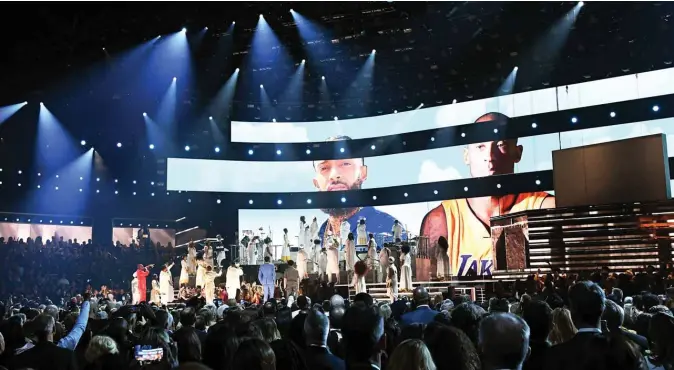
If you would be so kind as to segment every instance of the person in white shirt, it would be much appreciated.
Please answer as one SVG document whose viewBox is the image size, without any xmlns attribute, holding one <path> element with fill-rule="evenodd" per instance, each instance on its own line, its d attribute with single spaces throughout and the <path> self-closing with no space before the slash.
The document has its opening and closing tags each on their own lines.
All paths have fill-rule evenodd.
<svg viewBox="0 0 674 370">
<path fill-rule="evenodd" d="M 203 261 L 204 260 L 199 259 L 197 262 L 196 283 L 195 282 L 196 286 L 200 287 L 203 289 L 204 285 L 204 281 L 205 265 Z"/>
<path fill-rule="evenodd" d="M 188 256 L 187 260 L 188 266 L 188 273 L 191 274 L 195 274 L 196 272 L 197 265 L 196 260 L 197 251 L 196 250 L 196 246 L 191 240 L 188 246 Z"/>
<path fill-rule="evenodd" d="M 399 287 L 401 291 L 406 292 L 412 290 L 412 278 L 410 248 L 408 245 L 404 245 L 400 248 L 402 253 L 400 257 L 401 263 L 401 279 Z"/>
<path fill-rule="evenodd" d="M 159 280 L 161 299 L 161 304 L 165 305 L 173 301 L 174 293 L 171 275 L 170 270 L 174 265 L 173 263 L 163 266 L 160 275 Z"/>
<path fill-rule="evenodd" d="M 160 286 L 158 281 L 159 277 L 155 274 L 152 276 L 151 285 L 151 295 L 150 300 L 156 304 L 159 305 L 161 304 L 161 293 Z"/>
<path fill-rule="evenodd" d="M 299 242 L 299 247 L 307 247 L 306 242 L 306 233 L 305 228 L 306 230 L 306 225 L 305 216 L 300 216 L 299 227 L 299 232 L 298 236 Z"/>
<path fill-rule="evenodd" d="M 239 265 L 238 261 L 237 263 L 229 266 L 227 270 L 226 277 L 226 288 L 229 299 L 235 299 L 237 291 L 240 289 L 240 277 L 243 276 L 243 272 Z"/>
<path fill-rule="evenodd" d="M 257 264 L 257 249 L 258 237 L 254 236 L 252 240 L 248 243 L 247 250 L 247 262 L 249 265 L 253 265 Z"/>
<path fill-rule="evenodd" d="M 309 261 L 308 262 L 309 259 L 307 254 L 303 247 L 304 246 L 300 246 L 297 256 L 297 262 L 296 260 L 297 266 L 296 266 L 299 276 L 300 282 L 308 276 L 307 271 L 307 265 Z"/>
<path fill-rule="evenodd" d="M 188 268 L 187 255 L 185 255 L 181 260 L 181 270 L 179 278 L 179 285 L 181 286 L 184 284 L 189 284 L 189 277 Z"/>
<path fill-rule="evenodd" d="M 282 261 L 286 262 L 290 260 L 290 252 L 289 248 L 290 246 L 287 227 L 286 229 L 285 227 L 283 230 L 284 233 L 283 238 L 283 246 L 281 258 Z"/>
<path fill-rule="evenodd" d="M 395 220 L 392 228 L 393 238 L 393 242 L 397 243 L 401 241 L 402 239 L 402 234 L 403 230 L 402 226 L 399 222 L 398 220 Z"/>
<path fill-rule="evenodd" d="M 206 267 L 207 266 L 212 266 L 213 260 L 213 252 L 212 248 L 209 243 L 210 242 L 207 242 L 203 250 L 203 261 Z"/>
<path fill-rule="evenodd" d="M 326 280 L 326 278 L 328 259 L 327 252 L 325 248 L 322 248 L 319 254 L 318 260 L 319 280 L 324 281 L 322 280 Z"/>
<path fill-rule="evenodd" d="M 386 281 L 388 273 L 390 253 L 390 249 L 387 247 L 383 247 L 379 253 L 378 258 L 379 256 L 379 270 L 381 274 L 380 280 L 378 281 Z"/>
<path fill-rule="evenodd" d="M 312 241 L 315 240 L 319 238 L 318 235 L 319 227 L 317 223 L 317 219 L 318 218 L 314 217 L 310 226 L 310 237 Z"/>
<path fill-rule="evenodd" d="M 357 236 L 356 245 L 359 246 L 363 246 L 367 245 L 367 238 L 366 223 L 365 219 L 360 219 L 359 224 L 357 227 Z"/>
<path fill-rule="evenodd" d="M 381 273 L 379 259 L 376 248 L 376 243 L 372 237 L 368 243 L 367 259 L 368 267 L 372 274 L 374 283 L 379 283 L 381 280 Z"/>
<path fill-rule="evenodd" d="M 345 249 L 346 269 L 348 276 L 349 281 L 353 276 L 354 266 L 356 262 L 356 258 L 355 238 L 352 232 L 347 234 Z"/>
<path fill-rule="evenodd" d="M 393 303 L 398 297 L 398 274 L 397 269 L 395 265 L 395 260 L 393 257 L 389 257 L 389 261 L 387 269 L 387 294 Z"/>
<path fill-rule="evenodd" d="M 204 274 L 204 286 L 203 290 L 206 300 L 206 304 L 213 304 L 215 297 L 215 288 L 214 279 L 222 275 L 223 271 L 221 270 L 217 273 L 213 270 L 212 266 L 208 265 Z"/>
<path fill-rule="evenodd" d="M 338 285 L 340 281 L 339 272 L 339 244 L 337 240 L 333 238 L 332 244 L 328 246 L 327 255 L 327 267 L 326 272 L 328 276 L 328 280 L 331 282 L 335 281 Z M 333 275 L 335 275 L 335 280 L 333 280 Z"/>
<path fill-rule="evenodd" d="M 132 304 L 138 304 L 140 300 L 140 296 L 138 282 L 137 274 L 135 271 L 133 274 L 133 279 L 131 283 L 132 300 Z"/>
<path fill-rule="evenodd" d="M 351 232 L 351 226 L 349 222 L 346 219 L 341 223 L 340 228 L 340 238 L 342 242 L 341 245 L 344 249 L 346 246 L 347 237 Z"/>
</svg>

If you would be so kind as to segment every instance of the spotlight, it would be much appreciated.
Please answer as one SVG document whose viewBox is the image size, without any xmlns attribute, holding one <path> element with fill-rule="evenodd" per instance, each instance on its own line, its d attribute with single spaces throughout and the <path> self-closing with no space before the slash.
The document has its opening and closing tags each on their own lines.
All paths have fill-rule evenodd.
<svg viewBox="0 0 674 370">
<path fill-rule="evenodd" d="M 147 117 L 147 114 L 148 113 L 144 112 L 141 114 L 145 117 Z"/>
<path fill-rule="evenodd" d="M 55 190 L 59 190 L 59 187 L 57 186 L 56 185 Z"/>
<path fill-rule="evenodd" d="M 572 117 L 571 122 L 573 123 L 577 123 L 578 119 L 576 117 Z"/>
<path fill-rule="evenodd" d="M 305 64 L 305 59 L 302 59 L 301 63 L 304 64 Z"/>
<path fill-rule="evenodd" d="M 311 199 L 307 199 L 307 204 L 311 204 L 312 202 L 312 200 Z"/>
<path fill-rule="evenodd" d="M 259 18 L 263 18 L 263 14 L 261 14 L 260 13 Z"/>
<path fill-rule="evenodd" d="M 376 52 L 376 51 L 374 48 L 372 51 L 372 54 L 375 54 Z"/>
<path fill-rule="evenodd" d="M 399 112 L 396 110 L 394 110 L 394 114 L 397 114 Z"/>
<path fill-rule="evenodd" d="M 54 176 L 57 178 L 59 178 L 59 175 Z"/>
<path fill-rule="evenodd" d="M 234 22 L 233 20 L 232 24 L 236 24 L 235 20 Z"/>
<path fill-rule="evenodd" d="M 216 146 L 214 149 L 215 152 L 218 153 L 220 152 L 220 148 Z"/>
<path fill-rule="evenodd" d="M 501 188 L 501 184 L 497 184 L 497 188 L 501 189 L 499 188 Z"/>
<path fill-rule="evenodd" d="M 80 222 L 81 225 L 85 224 L 83 223 L 85 222 Z"/>
<path fill-rule="evenodd" d="M 540 180 L 536 179 L 538 180 L 535 181 L 536 185 L 540 185 L 541 184 Z"/>
<path fill-rule="evenodd" d="M 322 80 L 325 80 L 325 76 L 322 76 Z"/>
<path fill-rule="evenodd" d="M 437 192 L 439 191 L 435 190 L 433 191 L 434 195 L 437 195 L 439 193 Z"/>
<path fill-rule="evenodd" d="M 518 67 L 516 65 L 514 68 L 514 71 L 518 71 Z"/>
<path fill-rule="evenodd" d="M 80 188 L 79 191 L 80 192 L 84 191 Z"/>
<path fill-rule="evenodd" d="M 260 84 L 260 88 L 263 89 L 264 88 L 263 84 Z"/>
<path fill-rule="evenodd" d="M 581 1 L 577 4 L 581 7 L 584 6 L 584 2 L 582 1 Z"/>
<path fill-rule="evenodd" d="M 290 12 L 293 13 L 295 11 L 292 9 L 290 9 Z"/>
<path fill-rule="evenodd" d="M 43 102 L 40 102 L 40 106 L 44 106 Z"/>
<path fill-rule="evenodd" d="M 118 148 L 121 148 L 122 147 L 122 143 L 120 142 L 118 142 L 117 145 Z"/>
<path fill-rule="evenodd" d="M 100 178 L 96 178 L 96 181 L 99 182 L 100 182 Z"/>
<path fill-rule="evenodd" d="M 498 133 L 498 129 L 496 128 L 492 131 L 494 131 L 494 133 Z"/>
<path fill-rule="evenodd" d="M 87 145 L 86 144 L 86 141 L 85 140 L 81 140 L 80 144 L 83 146 Z"/>
<path fill-rule="evenodd" d="M 311 154 L 311 150 L 309 149 L 307 149 L 306 152 L 307 155 Z"/>
<path fill-rule="evenodd" d="M 152 185 L 150 186 L 154 186 L 155 184 L 153 180 L 150 184 Z"/>
<path fill-rule="evenodd" d="M 83 177 L 79 177 L 79 180 L 82 181 L 83 179 Z"/>
<path fill-rule="evenodd" d="M 180 30 L 184 33 L 187 31 L 186 28 L 182 28 L 182 30 Z"/>
<path fill-rule="evenodd" d="M 346 202 L 346 198 L 344 197 L 342 197 L 341 200 L 342 203 Z"/>
<path fill-rule="evenodd" d="M 219 199 L 217 199 L 216 203 L 219 204 L 221 204 L 221 200 Z"/>
<path fill-rule="evenodd" d="M 114 182 L 117 183 L 118 183 L 118 179 L 114 179 Z"/>
<path fill-rule="evenodd" d="M 213 117 L 211 116 L 209 116 L 209 120 L 213 120 Z"/>
<path fill-rule="evenodd" d="M 278 155 L 281 155 L 282 153 L 282 152 L 280 149 L 276 151 L 277 156 Z"/>
<path fill-rule="evenodd" d="M 37 188 L 40 189 L 41 187 L 41 185 L 37 185 Z"/>
<path fill-rule="evenodd" d="M 155 148 L 154 144 L 150 144 L 149 147 L 150 150 L 153 150 Z"/>
<path fill-rule="evenodd" d="M 152 195 L 154 198 L 155 194 L 156 193 L 151 193 L 151 197 Z M 98 190 L 97 191 L 98 193 Z"/>
<path fill-rule="evenodd" d="M 19 170 L 18 173 L 20 176 L 22 174 L 22 170 Z"/>
<path fill-rule="evenodd" d="M 277 122 L 275 118 L 274 119 L 273 117 L 272 122 Z"/>
<path fill-rule="evenodd" d="M 132 194 L 135 196 L 136 194 L 135 190 Z"/>
<path fill-rule="evenodd" d="M 371 145 L 371 150 L 375 150 L 376 148 L 376 146 L 375 145 Z"/>
<path fill-rule="evenodd" d="M 344 153 L 345 151 L 345 149 L 344 148 L 340 148 L 340 153 Z"/>
<path fill-rule="evenodd" d="M 100 191 L 98 188 L 96 191 L 97 194 L 101 192 Z"/>
<path fill-rule="evenodd" d="M 190 151 L 190 147 L 188 146 L 186 146 L 184 147 L 185 151 Z"/>
<path fill-rule="evenodd" d="M 436 138 L 432 137 L 429 139 L 433 142 L 436 140 L 434 139 Z"/>
<path fill-rule="evenodd" d="M 41 173 L 37 173 L 37 176 L 41 176 Z M 1 169 L 0 171 L 1 173 Z"/>
<path fill-rule="evenodd" d="M 118 193 L 118 192 L 116 189 L 114 193 L 116 196 Z"/>
<path fill-rule="evenodd" d="M 283 203 L 281 199 L 279 199 L 278 201 L 277 199 L 277 204 L 280 205 Z"/>
<path fill-rule="evenodd" d="M 537 124 L 536 123 L 532 123 L 531 127 L 533 128 L 537 128 Z"/>
<path fill-rule="evenodd" d="M 652 108 L 653 112 L 657 112 L 659 111 L 659 107 L 658 105 L 654 105 Z"/>
<path fill-rule="evenodd" d="M 610 112 L 610 117 L 613 118 L 617 115 L 616 114 L 615 112 Z"/>
<path fill-rule="evenodd" d="M 452 104 L 456 104 L 457 103 L 457 99 L 453 99 L 453 100 Z"/>
<path fill-rule="evenodd" d="M 249 149 L 248 152 L 249 155 L 253 155 L 254 151 L 251 149 Z"/>
<path fill-rule="evenodd" d="M 465 133 L 461 133 L 461 137 L 465 137 L 467 135 Z"/>
<path fill-rule="evenodd" d="M 376 195 L 372 197 L 373 200 L 377 200 L 377 196 Z"/>
<path fill-rule="evenodd" d="M 338 117 L 336 116 L 335 115 L 334 120 L 338 120 Z"/>
<path fill-rule="evenodd" d="M 251 200 L 250 199 L 248 203 L 251 205 L 254 203 L 252 199 Z"/>
<path fill-rule="evenodd" d="M 18 183 L 18 187 L 21 187 L 21 183 Z"/>
<path fill-rule="evenodd" d="M 404 195 L 403 193 L 404 197 L 408 197 L 408 193 L 404 193 Z"/>
<path fill-rule="evenodd" d="M 240 70 L 239 68 L 236 68 L 235 71 L 236 72 L 238 73 Z"/>
<path fill-rule="evenodd" d="M 464 187 L 464 191 L 468 191 L 468 187 Z"/>
<path fill-rule="evenodd" d="M 136 184 L 137 183 L 136 180 L 133 180 L 133 184 Z"/>
</svg>

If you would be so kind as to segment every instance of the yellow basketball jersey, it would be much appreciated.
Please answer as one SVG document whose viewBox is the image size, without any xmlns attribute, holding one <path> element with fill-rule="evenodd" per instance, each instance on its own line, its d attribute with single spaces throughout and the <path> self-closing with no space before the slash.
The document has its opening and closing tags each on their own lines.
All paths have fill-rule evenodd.
<svg viewBox="0 0 674 370">
<path fill-rule="evenodd" d="M 478 275 L 491 275 L 493 266 L 492 245 L 489 225 L 483 223 L 472 210 L 466 199 L 455 199 L 442 202 L 446 217 L 447 223 L 449 249 L 448 250 L 451 275 L 464 276 L 473 268 Z M 515 213 L 527 210 L 540 209 L 545 198 L 550 197 L 550 194 L 543 192 L 534 192 L 518 194 L 509 206 L 503 209 L 503 214 Z"/>
</svg>

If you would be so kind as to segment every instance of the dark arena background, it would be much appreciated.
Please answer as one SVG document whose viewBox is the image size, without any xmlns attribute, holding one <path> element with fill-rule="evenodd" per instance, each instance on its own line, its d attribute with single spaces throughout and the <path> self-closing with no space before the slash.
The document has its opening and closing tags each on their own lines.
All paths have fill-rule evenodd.
<svg viewBox="0 0 674 370">
<path fill-rule="evenodd" d="M 432 293 L 466 293 L 480 302 L 534 274 L 573 274 L 650 269 L 668 273 L 671 263 L 671 203 L 669 144 L 674 132 L 673 4 L 665 2 L 468 2 L 240 2 L 234 3 L 87 3 L 68 9 L 53 4 L 16 4 L 17 10 L 1 26 L 5 50 L 0 69 L 0 236 L 4 239 L 76 239 L 121 261 L 111 272 L 83 261 L 70 278 L 127 289 L 137 264 L 179 262 L 192 240 L 201 256 L 204 245 L 227 253 L 216 263 L 226 267 L 236 260 L 242 264 L 245 282 L 255 282 L 263 252 L 248 259 L 249 241 L 269 239 L 271 257 L 280 275 L 302 247 L 346 238 L 363 218 L 379 250 L 388 247 L 401 273 L 401 249 L 411 248 L 412 285 L 400 295 L 410 295 L 411 288 L 424 285 Z M 319 250 L 309 255 L 309 277 L 300 287 L 305 293 L 317 289 Z M 385 279 L 368 274 L 368 292 L 376 298 L 387 298 Z M 356 293 L 341 261 L 336 288 L 345 297 Z M 367 243 L 357 240 L 358 258 L 367 258 Z M 401 241 L 394 240 L 393 225 L 397 219 L 402 227 Z M 284 228 L 287 232 L 289 256 L 284 255 Z M 441 237 L 447 241 L 446 252 L 437 245 Z"/>
</svg>

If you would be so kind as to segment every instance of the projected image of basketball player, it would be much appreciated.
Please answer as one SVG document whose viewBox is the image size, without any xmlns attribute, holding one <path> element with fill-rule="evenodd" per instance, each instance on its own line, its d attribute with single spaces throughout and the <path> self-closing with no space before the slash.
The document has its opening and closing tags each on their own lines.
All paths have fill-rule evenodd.
<svg viewBox="0 0 674 370">
<path fill-rule="evenodd" d="M 344 159 L 319 160 L 314 162 L 315 175 L 312 182 L 318 191 L 337 191 L 342 192 L 361 189 L 363 183 L 367 180 L 368 168 L 364 162 L 364 158 L 350 158 Z M 356 207 L 354 208 L 335 208 L 321 209 L 328 215 L 328 219 L 322 224 L 319 230 L 319 237 L 322 241 L 326 233 L 341 238 L 341 227 L 344 220 L 348 221 L 351 230 L 354 234 L 360 219 L 366 219 L 368 233 L 378 234 L 390 231 L 395 219 L 391 215 L 377 210 L 373 207 Z M 327 139 L 327 141 L 351 140 L 346 135 Z"/>
<path fill-rule="evenodd" d="M 530 192 L 500 196 L 493 196 L 475 198 L 447 200 L 426 214 L 422 222 L 420 234 L 429 237 L 429 241 L 436 241 L 442 236 L 448 240 L 448 253 L 451 273 L 459 276 L 472 275 L 491 275 L 493 266 L 492 245 L 490 230 L 490 217 L 534 209 L 551 208 L 555 206 L 554 196 L 544 192 Z M 524 149 L 515 139 L 470 144 L 464 149 L 463 160 L 468 167 L 473 178 L 514 173 L 515 166 L 520 160 Z M 492 113 L 483 114 L 474 122 L 478 123 L 497 120 L 507 121 L 508 117 L 500 113 Z"/>
</svg>

